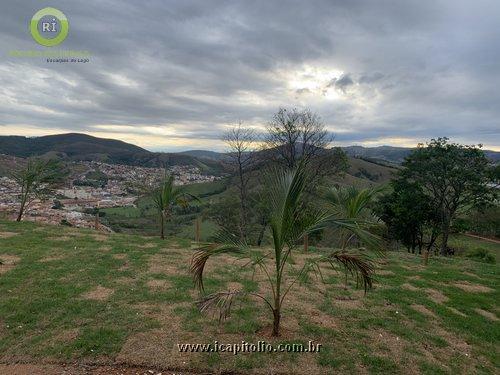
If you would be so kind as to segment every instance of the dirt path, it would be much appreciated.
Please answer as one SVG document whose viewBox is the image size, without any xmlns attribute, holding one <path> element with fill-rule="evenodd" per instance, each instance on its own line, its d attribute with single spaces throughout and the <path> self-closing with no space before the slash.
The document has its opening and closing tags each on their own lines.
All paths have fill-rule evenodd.
<svg viewBox="0 0 500 375">
<path fill-rule="evenodd" d="M 500 244 L 500 240 L 498 240 L 490 238 L 480 236 L 472 234 L 466 233 L 464 233 L 466 236 L 483 240 L 495 243 Z"/>
</svg>

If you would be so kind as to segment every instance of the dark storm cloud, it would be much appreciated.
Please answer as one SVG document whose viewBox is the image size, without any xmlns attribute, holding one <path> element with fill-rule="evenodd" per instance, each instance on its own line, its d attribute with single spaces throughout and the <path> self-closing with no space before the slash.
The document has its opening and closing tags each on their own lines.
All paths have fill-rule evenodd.
<svg viewBox="0 0 500 375">
<path fill-rule="evenodd" d="M 498 26 L 500 4 L 495 1 L 361 1 L 143 1 L 56 1 L 45 4 L 35 1 L 5 2 L 0 24 L 2 58 L 0 68 L 0 129 L 62 130 L 113 133 L 118 139 L 123 132 L 137 136 L 161 134 L 193 140 L 186 147 L 197 147 L 197 140 L 217 139 L 226 126 L 239 120 L 261 127 L 279 106 L 309 107 L 320 114 L 331 131 L 343 142 L 415 142 L 442 135 L 469 142 L 480 142 L 499 148 L 500 87 L 500 32 Z M 92 51 L 90 64 L 50 64 L 38 59 L 21 59 L 6 56 L 10 49 L 39 49 L 26 30 L 32 15 L 43 6 L 52 6 L 64 11 L 70 22 L 70 34 L 60 48 Z"/>
<path fill-rule="evenodd" d="M 333 78 L 327 86 L 327 88 L 329 87 L 333 87 L 339 90 L 345 94 L 348 87 L 353 85 L 355 83 L 352 79 L 349 74 L 344 74 L 337 78 Z"/>
</svg>

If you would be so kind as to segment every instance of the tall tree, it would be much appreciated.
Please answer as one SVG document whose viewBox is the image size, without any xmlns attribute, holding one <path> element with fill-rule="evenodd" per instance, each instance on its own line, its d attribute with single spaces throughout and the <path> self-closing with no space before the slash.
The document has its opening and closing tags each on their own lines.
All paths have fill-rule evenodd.
<svg viewBox="0 0 500 375">
<path fill-rule="evenodd" d="M 279 336 L 282 308 L 286 297 L 299 280 L 306 277 L 309 272 L 320 269 L 318 265 L 322 261 L 333 267 L 337 265 L 360 277 L 366 290 L 372 283 L 373 264 L 365 253 L 336 251 L 322 256 L 313 256 L 301 267 L 295 268 L 288 260 L 292 252 L 296 250 L 305 235 L 319 230 L 328 225 L 347 227 L 356 232 L 359 237 L 369 242 L 373 237 L 365 231 L 353 220 L 334 217 L 323 211 L 315 210 L 306 205 L 303 196 L 306 185 L 311 183 L 304 163 L 302 162 L 293 170 L 274 170 L 270 173 L 268 183 L 269 190 L 270 222 L 273 249 L 269 253 L 252 257 L 252 253 L 237 237 L 225 234 L 220 237 L 220 243 L 209 244 L 197 250 L 192 258 L 191 269 L 196 286 L 203 292 L 203 273 L 209 257 L 224 253 L 234 253 L 251 259 L 246 263 L 261 270 L 269 283 L 272 292 L 271 296 L 254 293 L 248 293 L 242 290 L 217 292 L 206 296 L 199 301 L 199 306 L 202 311 L 214 308 L 220 308 L 220 319 L 228 317 L 234 298 L 251 295 L 262 300 L 271 311 L 273 316 L 273 336 Z M 286 269 L 287 265 L 293 269 L 289 273 Z"/>
<path fill-rule="evenodd" d="M 303 110 L 280 108 L 267 126 L 267 136 L 265 140 L 266 153 L 271 160 L 289 169 L 296 168 L 300 161 L 304 162 L 310 171 L 311 177 L 315 178 L 344 171 L 347 167 L 346 156 L 340 148 L 330 148 L 332 137 L 319 116 L 307 109 Z"/>
<path fill-rule="evenodd" d="M 239 232 L 241 241 L 245 241 L 248 235 L 247 230 L 249 217 L 248 206 L 248 189 L 249 173 L 253 166 L 255 161 L 254 152 L 253 154 L 256 137 L 255 133 L 252 129 L 243 127 L 241 122 L 224 134 L 223 139 L 229 149 L 228 158 L 229 164 L 236 176 L 236 185 L 238 189 L 240 206 L 239 219 Z"/>
<path fill-rule="evenodd" d="M 439 222 L 442 237 L 440 254 L 446 255 L 451 222 L 459 210 L 467 209 L 484 205 L 492 198 L 493 191 L 488 185 L 491 180 L 491 171 L 488 160 L 481 149 L 481 145 L 477 146 L 462 145 L 454 143 L 449 143 L 447 138 L 432 139 L 426 146 L 421 145 L 407 157 L 403 163 L 403 168 L 399 174 L 399 178 L 407 181 L 409 185 L 416 184 L 428 200 L 430 206 L 435 212 L 435 216 L 439 218 Z"/>
<path fill-rule="evenodd" d="M 381 197 L 376 207 L 376 211 L 381 220 L 386 224 L 390 238 L 400 241 L 407 248 L 409 252 L 423 254 L 424 258 L 424 263 L 427 263 L 429 252 L 434 245 L 440 233 L 440 221 L 435 209 L 431 205 L 430 201 L 418 185 L 401 178 L 398 178 L 391 181 L 392 191 Z"/>
<path fill-rule="evenodd" d="M 56 185 L 64 181 L 68 174 L 62 163 L 53 159 L 46 160 L 33 158 L 27 161 L 26 165 L 18 170 L 13 172 L 11 176 L 20 187 L 21 191 L 19 196 L 20 202 L 20 207 L 16 221 L 21 221 L 24 213 L 34 199 L 42 199 L 50 194 Z"/>
<path fill-rule="evenodd" d="M 157 187 L 150 193 L 155 207 L 158 213 L 160 221 L 160 235 L 161 239 L 165 238 L 164 230 L 165 228 L 165 222 L 171 218 L 173 214 L 173 210 L 175 206 L 181 206 L 186 207 L 190 199 L 200 200 L 197 197 L 184 191 L 183 186 L 174 186 L 174 177 L 165 173 L 165 177 Z"/>
</svg>

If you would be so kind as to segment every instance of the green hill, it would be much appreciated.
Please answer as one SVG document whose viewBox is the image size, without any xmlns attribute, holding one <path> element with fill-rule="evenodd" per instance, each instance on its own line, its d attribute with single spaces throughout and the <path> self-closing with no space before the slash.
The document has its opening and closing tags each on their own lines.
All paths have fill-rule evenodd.
<svg viewBox="0 0 500 375">
<path fill-rule="evenodd" d="M 369 147 L 357 146 L 349 146 L 341 148 L 350 156 L 366 158 L 398 164 L 402 163 L 404 159 L 413 149 L 411 148 L 388 146 Z M 500 162 L 500 152 L 489 150 L 484 150 L 487 157 L 494 163 Z"/>
<path fill-rule="evenodd" d="M 219 161 L 208 159 L 200 159 L 186 154 L 176 153 L 167 153 L 151 152 L 140 147 L 118 140 L 100 138 L 78 133 L 70 133 L 38 137 L 0 136 L 0 154 L 11 155 L 24 158 L 32 156 L 41 156 L 49 154 L 63 159 L 77 161 L 99 161 L 114 164 L 122 164 L 153 167 L 158 167 L 180 165 L 193 165 L 199 167 L 203 172 L 217 174 L 222 172 L 223 167 Z"/>
</svg>

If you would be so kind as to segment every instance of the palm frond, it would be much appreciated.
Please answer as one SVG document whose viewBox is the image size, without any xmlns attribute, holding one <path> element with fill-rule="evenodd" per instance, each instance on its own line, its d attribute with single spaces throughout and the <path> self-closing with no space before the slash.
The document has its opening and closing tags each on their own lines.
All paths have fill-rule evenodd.
<svg viewBox="0 0 500 375">
<path fill-rule="evenodd" d="M 214 243 L 206 244 L 196 249 L 191 261 L 190 272 L 192 273 L 195 286 L 201 291 L 204 291 L 203 278 L 203 274 L 206 263 L 211 256 L 225 253 L 242 254 L 243 252 L 248 246 L 238 238 L 232 234 L 226 231 L 222 231 L 215 236 L 218 243 Z"/>
<path fill-rule="evenodd" d="M 357 219 L 339 219 L 331 215 L 326 221 L 327 224 L 332 227 L 341 229 L 346 230 L 354 234 L 358 239 L 362 243 L 371 250 L 375 251 L 378 255 L 382 255 L 384 250 L 384 243 L 383 239 L 378 236 L 370 231 L 376 224 L 375 222 Z"/>
<path fill-rule="evenodd" d="M 375 270 L 373 261 L 370 258 L 363 254 L 357 253 L 359 254 L 337 251 L 330 254 L 326 257 L 327 261 L 333 266 L 333 262 L 340 264 L 343 268 L 353 276 L 356 276 L 357 279 L 361 279 L 365 292 L 372 287 L 372 283 Z"/>
<path fill-rule="evenodd" d="M 219 315 L 218 319 L 219 323 L 229 317 L 231 313 L 231 309 L 233 305 L 236 298 L 241 297 L 247 294 L 247 293 L 240 290 L 230 291 L 217 292 L 203 297 L 203 298 L 196 302 L 197 306 L 201 313 L 207 312 L 211 310 L 218 310 Z"/>
</svg>

